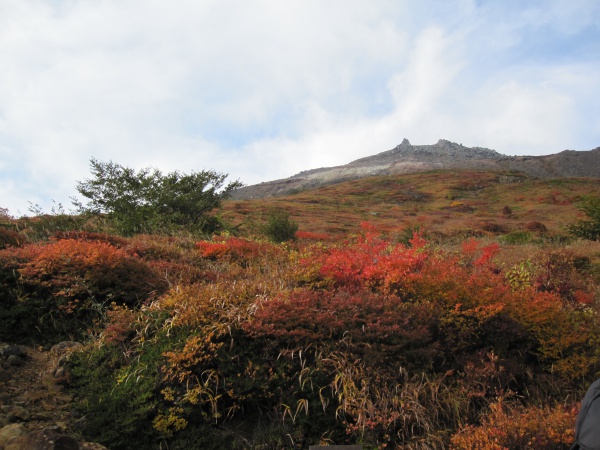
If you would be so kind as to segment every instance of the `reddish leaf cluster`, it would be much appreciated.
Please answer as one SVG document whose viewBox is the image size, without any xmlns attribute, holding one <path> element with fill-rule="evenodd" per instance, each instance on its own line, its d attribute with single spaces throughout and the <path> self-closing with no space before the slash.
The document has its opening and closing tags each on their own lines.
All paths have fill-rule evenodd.
<svg viewBox="0 0 600 450">
<path fill-rule="evenodd" d="M 227 256 L 234 260 L 247 261 L 272 254 L 277 251 L 274 246 L 270 244 L 252 241 L 235 237 L 229 237 L 220 242 L 200 241 L 195 244 L 203 257 L 208 259 L 217 260 Z"/>
<path fill-rule="evenodd" d="M 296 232 L 296 238 L 301 240 L 314 241 L 323 241 L 331 239 L 331 236 L 325 233 L 319 233 L 304 231 L 300 230 Z"/>
<path fill-rule="evenodd" d="M 126 250 L 117 248 L 105 242 L 97 241 L 82 241 L 71 239 L 63 239 L 43 245 L 31 245 L 22 252 L 27 254 L 26 261 L 19 269 L 21 280 L 26 287 L 42 295 L 46 292 L 56 297 L 81 300 L 91 298 L 100 303 L 108 300 L 130 305 L 138 304 L 154 292 L 163 292 L 167 285 L 155 271 L 138 258 L 129 254 Z"/>
</svg>

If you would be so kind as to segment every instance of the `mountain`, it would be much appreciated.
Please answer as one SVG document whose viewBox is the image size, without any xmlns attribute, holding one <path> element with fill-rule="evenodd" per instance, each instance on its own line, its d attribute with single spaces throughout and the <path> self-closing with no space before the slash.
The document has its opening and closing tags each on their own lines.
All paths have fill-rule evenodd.
<svg viewBox="0 0 600 450">
<path fill-rule="evenodd" d="M 585 177 L 600 178 L 600 147 L 589 151 L 566 150 L 556 154 L 540 156 L 506 156 L 488 148 L 476 147 L 468 147 L 442 139 L 432 145 L 413 145 L 405 138 L 401 144 L 390 150 L 371 156 L 359 159 L 345 165 L 304 171 L 285 179 L 281 179 L 249 186 L 237 190 L 232 194 L 233 199 L 240 199 L 262 198 L 283 195 L 336 183 L 370 176 L 419 172 L 435 170 L 469 169 L 480 170 L 493 170 L 525 173 L 534 178 Z"/>
</svg>

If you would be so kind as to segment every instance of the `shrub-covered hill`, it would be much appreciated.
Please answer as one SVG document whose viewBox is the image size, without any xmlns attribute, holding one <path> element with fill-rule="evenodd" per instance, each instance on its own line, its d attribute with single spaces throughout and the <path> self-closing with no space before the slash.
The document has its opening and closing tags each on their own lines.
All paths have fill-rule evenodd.
<svg viewBox="0 0 600 450">
<path fill-rule="evenodd" d="M 543 233 L 554 235 L 565 234 L 564 227 L 576 220 L 578 213 L 576 206 L 583 196 L 600 194 L 600 179 L 586 178 L 535 179 L 521 173 L 484 171 L 434 171 L 425 173 L 379 176 L 359 179 L 282 197 L 273 197 L 257 200 L 230 200 L 224 204 L 223 216 L 250 233 L 258 217 L 273 208 L 283 208 L 291 214 L 303 230 L 333 234 L 356 233 L 363 221 L 375 222 L 382 231 L 417 226 L 427 233 L 431 240 L 446 242 L 454 237 L 460 240 L 467 236 L 507 235 L 508 239 L 527 240 Z"/>
<path fill-rule="evenodd" d="M 399 213 L 396 222 L 380 213 L 361 223 L 361 208 L 382 208 L 379 196 L 389 197 L 384 177 L 369 180 L 376 188 L 337 198 L 338 210 L 322 191 L 267 202 L 230 202 L 223 215 L 235 225 L 243 214 L 252 219 L 226 233 L 204 237 L 144 235 L 125 237 L 90 231 L 61 231 L 40 242 L 13 227 L 0 254 L 0 341 L 45 344 L 67 339 L 85 343 L 82 350 L 72 354 L 61 380 L 78 400 L 70 426 L 83 440 L 99 442 L 111 449 L 148 448 L 190 449 L 303 448 L 319 443 L 362 443 L 366 448 L 569 449 L 579 401 L 600 370 L 599 321 L 600 243 L 568 238 L 554 207 L 576 220 L 575 197 L 593 192 L 594 184 L 572 179 L 543 186 L 532 180 L 512 185 L 492 184 L 450 200 L 446 187 L 470 180 L 438 173 L 410 182 L 411 191 L 430 195 L 425 202 L 396 199 L 390 209 Z M 274 205 L 286 208 L 300 225 L 296 240 L 277 245 L 260 237 L 258 224 Z M 474 232 L 474 217 L 486 211 L 472 202 L 485 196 L 488 213 L 507 223 L 541 222 L 547 230 L 522 230 L 528 239 L 506 238 L 519 230 Z M 557 203 L 541 203 L 530 197 L 552 187 Z M 292 208 L 313 195 L 322 212 Z M 445 232 L 433 218 L 439 209 L 453 222 Z M 508 202 L 522 185 L 527 209 Z M 330 220 L 347 221 L 343 233 L 323 228 Z M 476 209 L 470 212 L 445 204 L 457 201 Z M 66 223 L 46 217 L 46 228 Z M 572 191 L 568 205 L 561 197 Z"/>
</svg>

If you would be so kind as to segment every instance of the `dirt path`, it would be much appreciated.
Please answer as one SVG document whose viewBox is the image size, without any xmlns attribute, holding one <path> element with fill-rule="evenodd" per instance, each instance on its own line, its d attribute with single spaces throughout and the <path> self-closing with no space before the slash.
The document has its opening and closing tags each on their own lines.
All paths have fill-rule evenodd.
<svg viewBox="0 0 600 450">
<path fill-rule="evenodd" d="M 61 360 L 69 350 L 53 348 L 53 351 L 24 346 L 14 346 L 0 343 L 0 433 L 6 425 L 22 424 L 26 433 L 42 430 L 51 430 L 62 435 L 75 435 L 77 424 L 79 418 L 72 396 L 64 392 L 62 372 L 60 365 Z M 95 448 L 99 449 L 104 447 L 80 444 L 80 448 L 88 449 Z M 4 445 L 0 438 L 0 450 L 2 450 Z"/>
</svg>

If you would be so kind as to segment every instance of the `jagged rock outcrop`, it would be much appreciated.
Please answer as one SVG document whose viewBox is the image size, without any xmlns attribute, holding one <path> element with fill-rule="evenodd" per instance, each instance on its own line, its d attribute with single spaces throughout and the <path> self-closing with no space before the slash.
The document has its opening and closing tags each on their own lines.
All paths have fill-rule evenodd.
<svg viewBox="0 0 600 450">
<path fill-rule="evenodd" d="M 452 170 L 491 170 L 521 172 L 534 177 L 546 178 L 563 177 L 589 177 L 600 178 L 600 147 L 589 151 L 579 151 L 567 150 L 557 154 L 542 156 L 506 156 L 488 148 L 476 147 L 468 147 L 442 139 L 432 145 L 413 145 L 405 138 L 401 144 L 390 150 L 371 156 L 359 159 L 345 165 L 304 171 L 289 178 L 267 182 L 242 188 L 233 193 L 232 199 L 260 198 L 290 194 L 299 191 L 369 176 L 408 173 L 441 169 Z"/>
</svg>

